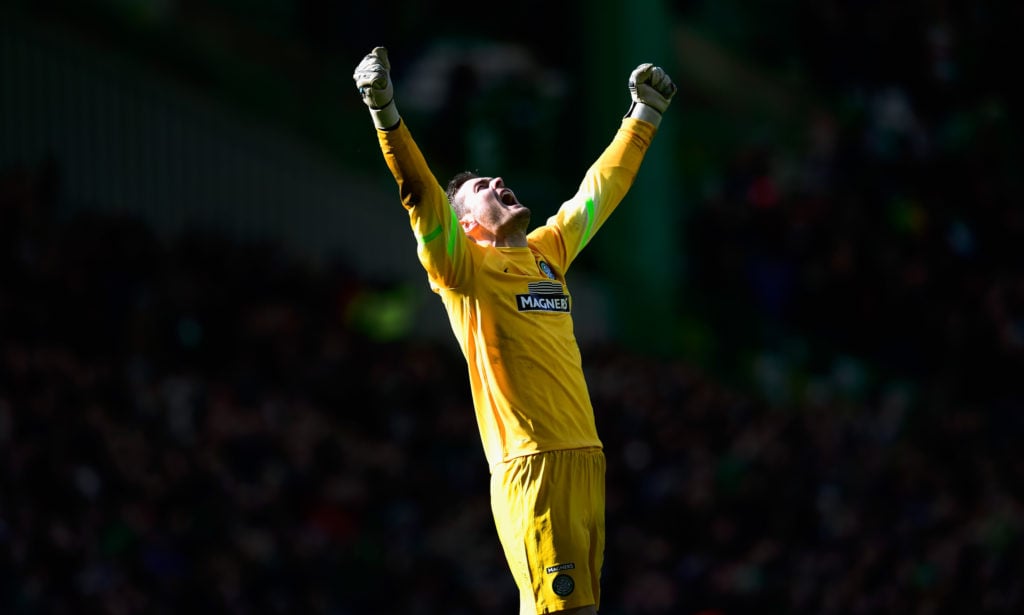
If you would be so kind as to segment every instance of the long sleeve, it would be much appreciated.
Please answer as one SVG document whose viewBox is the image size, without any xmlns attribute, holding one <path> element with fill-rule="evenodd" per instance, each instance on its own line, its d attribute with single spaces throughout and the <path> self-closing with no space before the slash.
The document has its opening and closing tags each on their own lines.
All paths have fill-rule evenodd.
<svg viewBox="0 0 1024 615">
<path fill-rule="evenodd" d="M 411 227 L 417 241 L 418 257 L 432 283 L 439 287 L 453 287 L 458 285 L 472 268 L 471 258 L 474 247 L 464 234 L 447 199 L 445 192 L 430 169 L 424 157 L 403 121 L 394 130 L 377 130 L 379 143 L 386 162 L 398 186 L 402 204 L 408 212 Z"/>
<path fill-rule="evenodd" d="M 558 211 L 547 220 L 546 224 L 531 233 L 531 240 L 545 245 L 545 252 L 554 249 L 556 244 L 559 251 L 559 266 L 561 271 L 565 271 L 608 219 L 621 202 L 635 181 L 644 157 L 657 130 L 652 124 L 632 118 L 624 118 L 612 141 L 589 168 L 574 195 L 562 204 Z"/>
</svg>

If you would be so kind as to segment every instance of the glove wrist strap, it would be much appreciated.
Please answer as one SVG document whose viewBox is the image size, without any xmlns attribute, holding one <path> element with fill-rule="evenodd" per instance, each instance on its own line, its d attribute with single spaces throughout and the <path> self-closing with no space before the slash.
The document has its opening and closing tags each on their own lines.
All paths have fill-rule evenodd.
<svg viewBox="0 0 1024 615">
<path fill-rule="evenodd" d="M 635 118 L 652 124 L 657 128 L 660 124 L 662 118 L 662 114 L 652 107 L 641 102 L 634 101 L 631 105 L 625 117 Z"/>
<path fill-rule="evenodd" d="M 394 98 L 381 108 L 369 108 L 375 127 L 380 130 L 390 130 L 395 128 L 398 124 L 400 120 L 400 115 L 395 104 Z"/>
</svg>

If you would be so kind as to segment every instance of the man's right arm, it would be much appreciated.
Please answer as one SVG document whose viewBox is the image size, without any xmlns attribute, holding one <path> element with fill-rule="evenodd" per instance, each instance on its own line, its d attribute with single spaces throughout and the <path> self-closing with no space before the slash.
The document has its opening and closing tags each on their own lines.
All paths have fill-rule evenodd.
<svg viewBox="0 0 1024 615">
<path fill-rule="evenodd" d="M 384 47 L 375 47 L 358 65 L 353 75 L 356 86 L 372 117 L 385 161 L 398 186 L 402 204 L 409 213 L 411 226 L 417 240 L 419 259 L 429 275 L 439 286 L 457 286 L 458 272 L 466 263 L 467 241 L 444 192 L 397 110 L 387 51 Z"/>
</svg>

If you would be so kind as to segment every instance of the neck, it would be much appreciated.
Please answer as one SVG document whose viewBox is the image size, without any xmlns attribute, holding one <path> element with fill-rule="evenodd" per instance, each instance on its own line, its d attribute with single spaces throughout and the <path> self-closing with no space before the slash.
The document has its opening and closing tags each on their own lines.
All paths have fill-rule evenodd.
<svg viewBox="0 0 1024 615">
<path fill-rule="evenodd" d="M 528 247 L 526 233 L 518 232 L 507 236 L 484 239 L 478 239 L 477 243 L 484 246 L 503 247 Z"/>
</svg>

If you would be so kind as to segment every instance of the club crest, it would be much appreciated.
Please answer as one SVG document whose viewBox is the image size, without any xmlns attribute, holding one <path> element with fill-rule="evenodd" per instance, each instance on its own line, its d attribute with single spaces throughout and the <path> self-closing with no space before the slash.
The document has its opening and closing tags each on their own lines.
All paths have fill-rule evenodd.
<svg viewBox="0 0 1024 615">
<path fill-rule="evenodd" d="M 555 280 L 556 278 L 553 271 L 549 265 L 544 261 L 539 261 L 539 267 L 544 274 L 551 280 Z"/>
<path fill-rule="evenodd" d="M 552 589 L 556 595 L 563 597 L 570 595 L 574 591 L 575 583 L 572 577 L 568 574 L 562 573 L 555 577 L 552 582 Z"/>
</svg>

